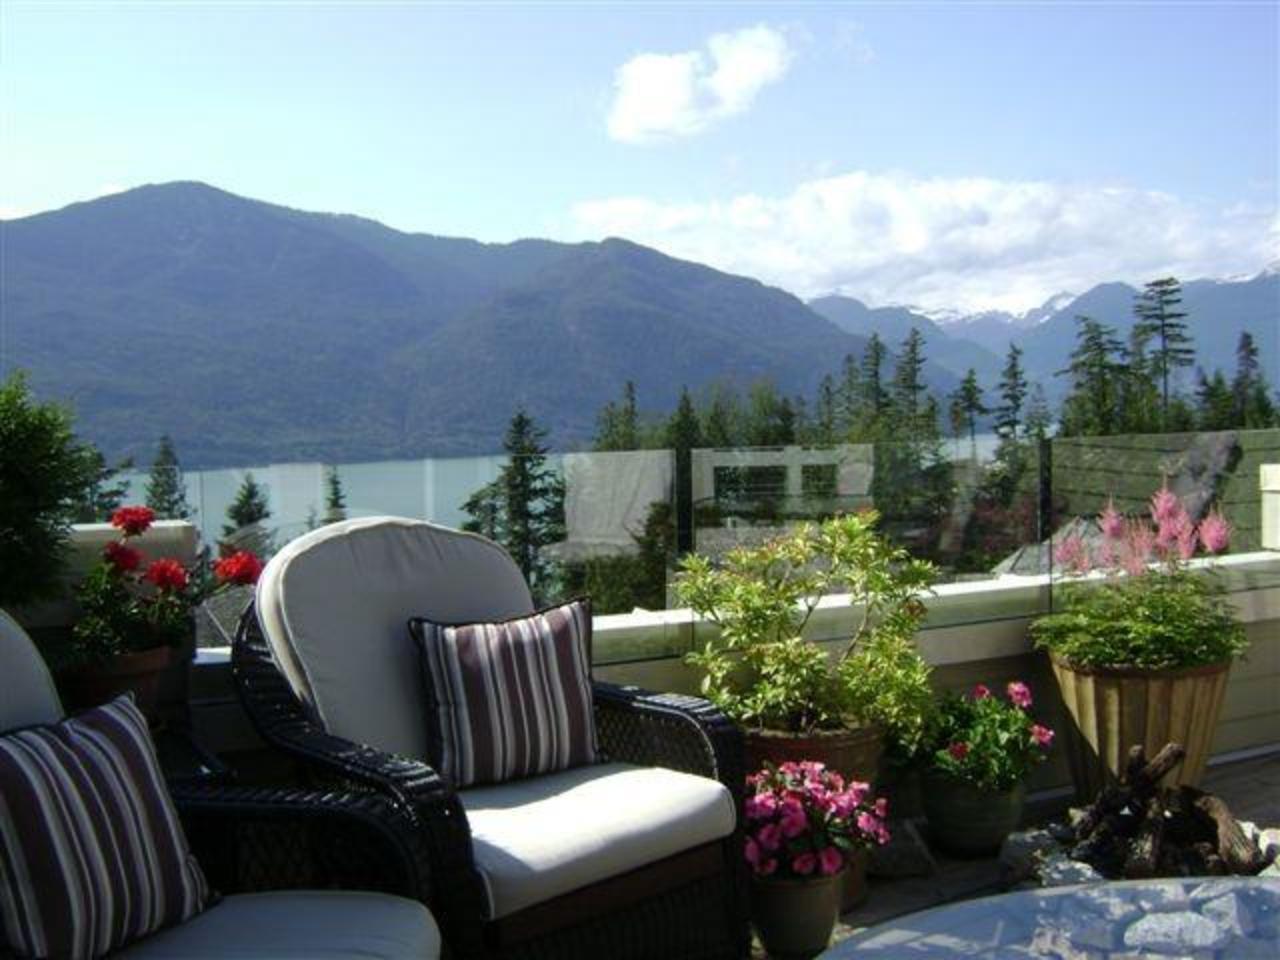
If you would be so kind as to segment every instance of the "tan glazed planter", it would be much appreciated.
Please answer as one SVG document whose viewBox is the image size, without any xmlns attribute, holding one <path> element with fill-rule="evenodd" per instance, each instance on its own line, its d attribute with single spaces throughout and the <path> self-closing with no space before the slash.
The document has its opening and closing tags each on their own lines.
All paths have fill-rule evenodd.
<svg viewBox="0 0 1280 960">
<path fill-rule="evenodd" d="M 1076 667 L 1052 653 L 1051 662 L 1069 718 L 1066 747 L 1078 798 L 1093 799 L 1102 787 L 1121 778 L 1130 746 L 1143 744 L 1149 758 L 1171 740 L 1186 747 L 1185 760 L 1165 777 L 1164 786 L 1200 784 L 1218 724 L 1231 665 L 1230 661 L 1206 666 L 1152 671 L 1135 668 Z"/>
<path fill-rule="evenodd" d="M 819 731 L 805 735 L 765 730 L 746 730 L 744 736 L 745 761 L 749 773 L 762 769 L 765 761 L 778 765 L 784 762 L 819 761 L 845 778 L 875 784 L 883 747 L 883 738 L 879 727 L 860 727 L 845 730 Z"/>
</svg>

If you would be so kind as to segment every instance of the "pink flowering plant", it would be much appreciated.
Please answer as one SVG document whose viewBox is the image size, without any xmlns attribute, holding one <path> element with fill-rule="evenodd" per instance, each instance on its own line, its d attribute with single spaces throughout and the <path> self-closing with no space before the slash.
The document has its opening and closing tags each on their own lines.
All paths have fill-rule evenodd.
<svg viewBox="0 0 1280 960">
<path fill-rule="evenodd" d="M 770 764 L 747 778 L 745 857 L 756 877 L 803 878 L 829 876 L 840 872 L 855 852 L 889 841 L 886 799 L 872 797 L 870 785 L 857 781 L 847 781 L 818 762 L 788 762 L 776 767 Z"/>
<path fill-rule="evenodd" d="M 1032 634 L 1037 644 L 1077 666 L 1135 667 L 1153 669 L 1200 666 L 1223 662 L 1241 653 L 1246 645 L 1245 634 L 1212 570 L 1194 570 L 1190 562 L 1199 556 L 1215 556 L 1229 549 L 1231 525 L 1216 508 L 1196 522 L 1178 497 L 1165 486 L 1152 496 L 1146 516 L 1126 517 L 1110 502 L 1096 520 L 1102 538 L 1093 544 L 1077 533 L 1063 539 L 1054 548 L 1054 562 L 1074 579 L 1100 572 L 1102 581 L 1068 583 L 1056 612 L 1033 623 Z"/>
<path fill-rule="evenodd" d="M 931 740 L 934 748 L 930 763 L 935 769 L 983 789 L 1006 790 L 1021 782 L 1033 767 L 1043 761 L 1054 740 L 1054 731 L 1037 722 L 1031 714 L 1033 703 L 1030 688 L 1020 680 L 1007 684 L 1004 698 L 980 683 L 967 695 L 949 694 L 942 702 L 933 719 Z"/>
<path fill-rule="evenodd" d="M 257 556 L 245 550 L 221 557 L 210 566 L 200 562 L 189 567 L 171 557 L 150 558 L 134 543 L 152 526 L 156 514 L 145 506 L 125 506 L 114 511 L 110 522 L 121 534 L 104 547 L 101 559 L 75 590 L 80 612 L 73 630 L 72 666 L 105 662 L 120 655 L 165 646 L 174 646 L 191 633 L 193 608 L 226 588 L 255 584 L 263 565 Z"/>
</svg>

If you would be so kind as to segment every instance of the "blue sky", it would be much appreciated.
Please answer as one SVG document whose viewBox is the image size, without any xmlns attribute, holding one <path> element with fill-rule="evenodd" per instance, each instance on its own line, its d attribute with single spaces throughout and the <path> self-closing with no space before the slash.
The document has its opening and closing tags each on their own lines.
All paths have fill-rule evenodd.
<svg viewBox="0 0 1280 960">
<path fill-rule="evenodd" d="M 582 240 L 617 234 L 811 295 L 837 290 L 870 300 L 942 307 L 1026 309 L 1061 289 L 1078 291 L 1099 280 L 1249 273 L 1276 259 L 1279 89 L 1277 4 L 882 4 L 552 5 L 7 3 L 0 7 L 0 216 L 19 216 L 148 182 L 197 178 L 240 194 L 298 207 L 360 213 L 401 229 L 501 240 L 533 235 Z"/>
</svg>

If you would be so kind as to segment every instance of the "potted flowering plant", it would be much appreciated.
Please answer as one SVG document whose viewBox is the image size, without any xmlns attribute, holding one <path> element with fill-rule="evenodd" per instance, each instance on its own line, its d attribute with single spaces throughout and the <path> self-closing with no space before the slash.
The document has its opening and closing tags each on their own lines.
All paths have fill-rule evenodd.
<svg viewBox="0 0 1280 960">
<path fill-rule="evenodd" d="M 874 844 L 885 844 L 889 838 L 886 800 L 872 798 L 869 783 L 847 780 L 818 762 L 802 761 L 770 765 L 747 778 L 745 855 L 752 872 L 752 915 L 758 934 L 771 958 L 813 957 L 826 948 L 842 902 L 842 881 L 859 889 L 859 900 L 865 897 L 865 852 Z"/>
<path fill-rule="evenodd" d="M 151 508 L 129 505 L 115 510 L 110 523 L 120 531 L 120 538 L 105 545 L 102 558 L 76 588 L 80 614 L 72 630 L 73 667 L 59 675 L 60 686 L 71 706 L 93 706 L 130 689 L 143 713 L 154 713 L 160 678 L 173 662 L 175 649 L 191 636 L 193 610 L 201 602 L 228 587 L 255 583 L 262 568 L 261 560 L 247 551 L 233 553 L 214 562 L 211 571 L 202 563 L 189 567 L 171 557 L 149 559 L 133 542 L 150 528 L 155 518 Z"/>
<path fill-rule="evenodd" d="M 1141 743 L 1151 755 L 1170 740 L 1184 745 L 1187 757 L 1166 779 L 1167 784 L 1197 784 L 1204 770 L 1220 712 L 1232 660 L 1247 647 L 1245 633 L 1212 570 L 1195 570 L 1197 554 L 1215 555 L 1227 550 L 1232 528 L 1217 509 L 1195 522 L 1178 497 L 1165 486 L 1151 498 L 1148 517 L 1124 517 L 1110 503 L 1096 521 L 1100 537 L 1092 543 L 1079 533 L 1061 540 L 1053 556 L 1074 580 L 1061 591 L 1057 611 L 1036 621 L 1031 628 L 1036 645 L 1047 650 L 1070 717 L 1068 756 L 1078 795 L 1090 799 L 1107 783 L 1120 779 L 1128 748 Z"/>
<path fill-rule="evenodd" d="M 931 735 L 933 751 L 923 778 L 922 800 L 932 839 L 946 851 L 963 856 L 979 856 L 995 851 L 1020 821 L 1025 797 L 1025 779 L 1031 768 L 1042 761 L 1055 736 L 1052 730 L 1034 721 L 1029 712 L 1033 701 L 1028 685 L 1015 680 L 1006 687 L 1007 700 L 996 696 L 984 685 L 978 684 L 969 696 L 951 694 L 944 698 L 933 720 Z"/>
<path fill-rule="evenodd" d="M 719 634 L 686 658 L 703 671 L 702 692 L 745 729 L 748 768 L 806 758 L 819 759 L 846 777 L 874 780 L 885 738 L 892 752 L 908 757 L 917 751 L 932 698 L 927 667 L 915 647 L 914 635 L 926 611 L 919 598 L 932 580 L 933 568 L 886 541 L 877 531 L 875 511 L 826 519 L 821 525 L 802 524 L 789 534 L 757 546 L 732 549 L 718 562 L 693 554 L 684 560 L 676 588 L 681 601 L 717 626 Z M 806 626 L 823 595 L 846 594 L 859 613 L 853 632 L 834 655 L 802 637 Z"/>
</svg>

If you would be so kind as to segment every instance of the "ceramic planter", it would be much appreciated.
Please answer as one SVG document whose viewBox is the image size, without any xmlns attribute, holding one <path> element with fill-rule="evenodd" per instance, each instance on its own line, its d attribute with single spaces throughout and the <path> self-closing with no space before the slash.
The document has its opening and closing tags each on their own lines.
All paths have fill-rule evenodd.
<svg viewBox="0 0 1280 960">
<path fill-rule="evenodd" d="M 1171 740 L 1186 747 L 1186 759 L 1163 780 L 1163 786 L 1198 785 L 1203 775 L 1222 708 L 1231 661 L 1200 667 L 1159 670 L 1076 666 L 1051 653 L 1051 663 L 1069 719 L 1066 739 L 1068 758 L 1078 799 L 1091 801 L 1104 786 L 1121 778 L 1129 749 L 1141 743 L 1150 757 Z"/>
<path fill-rule="evenodd" d="M 831 876 L 799 879 L 751 878 L 751 915 L 756 932 L 769 957 L 775 960 L 807 960 L 818 955 L 827 948 L 838 914 L 845 871 Z"/>
<path fill-rule="evenodd" d="M 162 680 L 177 658 L 176 650 L 168 645 L 122 655 L 104 663 L 63 671 L 58 677 L 58 687 L 66 708 L 70 711 L 85 709 L 106 703 L 123 693 L 131 691 L 140 710 L 149 718 L 156 717 Z"/>
<path fill-rule="evenodd" d="M 992 790 L 984 789 L 931 768 L 922 774 L 922 798 L 931 841 L 943 851 L 959 857 L 974 857 L 990 855 L 997 851 L 1005 838 L 1018 826 L 1021 819 L 1025 797 L 1025 785 L 1021 782 L 1007 790 Z"/>
</svg>

